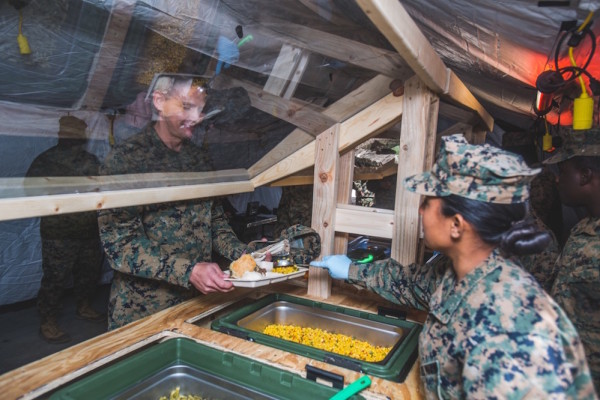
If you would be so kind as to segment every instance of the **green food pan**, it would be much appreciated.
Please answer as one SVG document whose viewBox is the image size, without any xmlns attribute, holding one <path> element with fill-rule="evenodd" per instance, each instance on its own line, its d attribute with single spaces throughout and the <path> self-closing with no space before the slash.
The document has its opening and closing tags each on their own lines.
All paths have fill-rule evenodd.
<svg viewBox="0 0 600 400">
<path fill-rule="evenodd" d="M 50 399 L 54 400 L 95 399 L 146 399 L 159 400 L 162 395 L 169 399 L 170 393 L 178 387 L 181 395 L 194 395 L 213 400 L 220 399 L 328 399 L 340 391 L 340 389 L 313 381 L 296 374 L 267 365 L 233 353 L 219 350 L 186 338 L 173 338 L 157 344 L 98 371 L 53 393 Z M 359 395 L 354 395 L 351 399 L 364 399 Z"/>
<path fill-rule="evenodd" d="M 356 310 L 279 293 L 269 295 L 213 321 L 210 328 L 218 331 L 314 359 L 396 382 L 403 382 L 418 356 L 418 338 L 421 328 L 420 324 L 388 316 Z M 381 362 L 370 362 L 339 355 L 306 345 L 270 336 L 263 333 L 265 327 L 270 324 L 293 325 L 305 328 L 320 328 L 329 332 L 347 335 L 374 345 L 390 347 L 393 348 Z"/>
</svg>

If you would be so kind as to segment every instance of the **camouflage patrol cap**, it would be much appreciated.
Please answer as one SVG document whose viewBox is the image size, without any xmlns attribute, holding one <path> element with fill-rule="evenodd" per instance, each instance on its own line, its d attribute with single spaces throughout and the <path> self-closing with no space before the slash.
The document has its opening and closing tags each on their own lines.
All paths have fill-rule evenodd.
<svg viewBox="0 0 600 400">
<path fill-rule="evenodd" d="M 577 156 L 581 156 L 600 157 L 600 129 L 598 128 L 581 131 L 572 131 L 571 133 L 566 139 L 562 147 L 560 147 L 554 155 L 542 162 L 545 164 L 555 164 Z"/>
<path fill-rule="evenodd" d="M 405 179 L 404 184 L 408 190 L 428 196 L 444 197 L 452 194 L 471 199 L 486 202 L 508 204 L 525 202 L 529 197 L 529 183 L 542 169 L 530 169 L 521 156 L 500 149 L 489 145 L 469 145 L 464 136 L 460 134 L 443 137 L 437 160 L 431 170 Z"/>
</svg>

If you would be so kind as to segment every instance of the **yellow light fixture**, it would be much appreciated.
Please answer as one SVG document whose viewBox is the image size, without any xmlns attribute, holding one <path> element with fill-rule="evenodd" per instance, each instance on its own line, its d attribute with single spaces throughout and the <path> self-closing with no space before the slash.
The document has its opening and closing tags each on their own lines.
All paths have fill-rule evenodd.
<svg viewBox="0 0 600 400">
<path fill-rule="evenodd" d="M 19 11 L 19 23 L 17 41 L 19 46 L 20 52 L 23 55 L 27 55 L 31 53 L 31 50 L 28 42 L 26 38 L 22 33 L 22 13 L 20 9 Z"/>
</svg>

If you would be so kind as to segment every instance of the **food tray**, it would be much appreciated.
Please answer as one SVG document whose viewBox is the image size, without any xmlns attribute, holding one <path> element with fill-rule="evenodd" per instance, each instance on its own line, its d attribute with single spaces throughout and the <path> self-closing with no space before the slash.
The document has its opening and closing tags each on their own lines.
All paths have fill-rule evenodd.
<svg viewBox="0 0 600 400">
<path fill-rule="evenodd" d="M 179 386 L 181 395 L 199 395 L 204 398 L 213 399 L 328 399 L 337 393 L 339 389 L 325 385 L 233 353 L 219 350 L 186 338 L 173 338 L 153 346 L 101 370 L 56 392 L 51 396 L 50 400 L 101 399 L 148 399 L 157 400 L 162 396 L 169 398 L 170 392 Z M 356 395 L 351 399 L 363 399 L 363 396 Z"/>
<path fill-rule="evenodd" d="M 402 382 L 412 367 L 418 352 L 418 336 L 422 326 L 417 323 L 314 301 L 275 292 L 212 322 L 211 328 L 218 331 L 325 362 L 393 381 Z M 392 347 L 385 359 L 379 362 L 367 362 L 329 352 L 305 345 L 270 336 L 262 333 L 265 327 L 270 324 L 291 324 L 303 327 L 319 328 L 335 333 L 345 334 L 357 339 L 366 341 L 374 345 Z"/>
<path fill-rule="evenodd" d="M 298 267 L 298 271 L 287 274 L 282 274 L 270 272 L 267 272 L 264 278 L 258 279 L 250 279 L 228 278 L 225 279 L 232 282 L 234 286 L 239 287 L 250 287 L 250 288 L 263 286 L 276 283 L 283 281 L 302 277 L 309 269 L 305 267 Z M 226 271 L 226 273 L 230 274 L 229 270 Z"/>
</svg>

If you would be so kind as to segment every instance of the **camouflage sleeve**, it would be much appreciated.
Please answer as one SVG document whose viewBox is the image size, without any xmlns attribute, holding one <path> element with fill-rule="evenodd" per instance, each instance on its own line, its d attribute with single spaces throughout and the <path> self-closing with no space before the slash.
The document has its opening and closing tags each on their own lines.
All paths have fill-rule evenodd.
<svg viewBox="0 0 600 400">
<path fill-rule="evenodd" d="M 555 267 L 559 252 L 558 248 L 554 249 L 549 248 L 540 253 L 528 255 L 524 255 L 519 257 L 520 262 L 524 269 L 534 276 L 534 277 L 547 293 L 550 293 L 557 274 L 557 270 Z"/>
<path fill-rule="evenodd" d="M 159 280 L 183 287 L 189 287 L 189 276 L 194 265 L 192 261 L 188 259 L 177 257 L 158 243 L 152 240 L 146 235 L 138 207 L 126 207 L 117 209 L 100 210 L 98 216 L 100 236 L 105 253 L 113 269 L 122 273 L 149 279 Z"/>
<path fill-rule="evenodd" d="M 411 264 L 407 266 L 403 266 L 393 259 L 380 260 L 373 263 L 361 264 L 352 263 L 349 270 L 349 281 L 367 288 L 392 302 L 421 310 L 428 310 L 430 297 L 439 285 L 449 264 L 449 259 L 439 255 L 434 262 L 425 265 Z"/>
<path fill-rule="evenodd" d="M 545 358 L 549 354 L 555 354 L 555 357 L 565 357 L 565 355 L 551 353 L 557 349 L 542 348 L 543 340 L 534 333 L 526 337 L 519 338 L 519 343 L 537 343 L 536 351 L 526 350 L 514 347 L 515 339 L 510 337 L 510 333 L 504 333 L 490 337 L 488 333 L 484 333 L 485 341 L 481 341 L 481 337 L 475 337 L 468 340 L 473 344 L 480 342 L 466 353 L 463 371 L 463 388 L 468 398 L 495 398 L 499 399 L 524 398 L 540 399 L 548 397 L 548 393 L 554 393 L 561 398 L 559 393 L 565 394 L 559 383 L 564 377 L 559 369 L 560 365 L 555 365 L 556 360 Z M 530 364 L 541 366 L 534 372 L 539 376 L 527 376 L 532 372 L 527 368 Z M 533 382 L 548 381 L 548 388 L 536 387 Z M 523 352 L 529 354 L 530 359 L 522 359 Z"/>
<path fill-rule="evenodd" d="M 222 207 L 215 199 L 211 215 L 213 249 L 218 253 L 230 260 L 235 260 L 240 257 L 245 252 L 250 253 L 251 251 L 248 246 L 239 240 L 228 223 Z"/>
<path fill-rule="evenodd" d="M 552 241 L 545 250 L 539 253 L 519 256 L 520 263 L 524 269 L 534 276 L 540 285 L 544 288 L 546 292 L 550 293 L 557 274 L 556 261 L 560 253 L 560 250 L 558 242 L 553 232 L 544 225 L 540 218 L 532 211 L 531 215 L 538 226 L 541 230 L 545 231 L 551 235 Z"/>
</svg>

